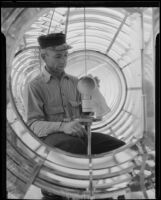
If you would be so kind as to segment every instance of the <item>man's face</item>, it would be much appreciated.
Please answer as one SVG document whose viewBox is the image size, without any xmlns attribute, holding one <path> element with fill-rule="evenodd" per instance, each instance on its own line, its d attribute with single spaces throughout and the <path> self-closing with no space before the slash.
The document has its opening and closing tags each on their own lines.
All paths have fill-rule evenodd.
<svg viewBox="0 0 161 200">
<path fill-rule="evenodd" d="M 66 67 L 68 52 L 67 50 L 57 51 L 53 49 L 55 48 L 50 47 L 46 49 L 46 54 L 45 52 L 44 60 L 47 66 L 51 71 L 52 72 L 57 71 L 59 72 L 64 71 L 65 66 Z"/>
</svg>

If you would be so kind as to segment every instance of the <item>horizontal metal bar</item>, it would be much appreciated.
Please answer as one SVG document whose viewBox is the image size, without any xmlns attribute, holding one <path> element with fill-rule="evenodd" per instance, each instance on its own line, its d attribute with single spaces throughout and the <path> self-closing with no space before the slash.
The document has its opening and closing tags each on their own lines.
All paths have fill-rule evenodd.
<svg viewBox="0 0 161 200">
<path fill-rule="evenodd" d="M 128 87 L 127 90 L 141 90 L 143 88 L 141 87 Z"/>
</svg>

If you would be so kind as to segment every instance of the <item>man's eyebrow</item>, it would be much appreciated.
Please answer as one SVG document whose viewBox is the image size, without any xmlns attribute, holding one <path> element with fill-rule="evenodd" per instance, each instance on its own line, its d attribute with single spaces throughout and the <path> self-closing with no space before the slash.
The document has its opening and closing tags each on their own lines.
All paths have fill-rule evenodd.
<svg viewBox="0 0 161 200">
<path fill-rule="evenodd" d="M 55 48 L 53 47 L 48 47 L 47 49 L 51 50 L 55 50 Z"/>
<path fill-rule="evenodd" d="M 61 55 L 68 54 L 68 52 L 60 53 L 58 52 L 54 55 L 58 56 L 56 55 Z"/>
</svg>

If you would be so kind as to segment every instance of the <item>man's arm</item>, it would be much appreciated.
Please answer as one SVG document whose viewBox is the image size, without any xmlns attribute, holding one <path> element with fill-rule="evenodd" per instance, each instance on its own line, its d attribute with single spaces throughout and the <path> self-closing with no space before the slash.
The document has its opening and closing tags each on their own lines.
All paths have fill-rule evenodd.
<svg viewBox="0 0 161 200">
<path fill-rule="evenodd" d="M 24 99 L 26 111 L 27 124 L 31 129 L 38 137 L 42 137 L 46 136 L 55 132 L 63 132 L 66 134 L 73 135 L 79 137 L 83 136 L 85 134 L 79 121 L 75 121 L 65 122 L 51 122 L 45 121 L 45 115 L 43 111 L 43 108 L 44 104 L 41 89 L 37 85 L 32 83 L 31 85 L 30 83 L 26 89 Z"/>
<path fill-rule="evenodd" d="M 37 86 L 32 83 L 33 84 L 28 84 L 28 85 L 25 90 L 24 102 L 25 104 L 26 116 L 27 124 L 31 129 L 38 137 L 42 137 L 47 136 L 47 135 L 52 133 L 61 131 L 60 128 L 61 122 L 51 122 L 45 121 L 45 115 L 43 111 L 43 108 L 44 104 L 41 92 Z"/>
</svg>

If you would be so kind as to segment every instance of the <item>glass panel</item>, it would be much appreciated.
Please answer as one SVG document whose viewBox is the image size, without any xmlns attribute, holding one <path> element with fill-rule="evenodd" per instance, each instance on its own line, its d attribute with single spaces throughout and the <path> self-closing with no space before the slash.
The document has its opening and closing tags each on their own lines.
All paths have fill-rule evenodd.
<svg viewBox="0 0 161 200">
<path fill-rule="evenodd" d="M 141 64 L 141 60 L 139 59 L 134 62 L 123 68 L 122 70 L 125 76 L 127 82 L 128 88 L 138 88 L 142 87 L 142 75 Z M 139 55 L 139 52 L 136 52 L 136 54 L 138 53 Z"/>
</svg>

